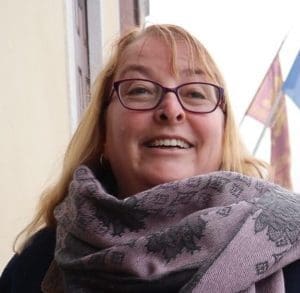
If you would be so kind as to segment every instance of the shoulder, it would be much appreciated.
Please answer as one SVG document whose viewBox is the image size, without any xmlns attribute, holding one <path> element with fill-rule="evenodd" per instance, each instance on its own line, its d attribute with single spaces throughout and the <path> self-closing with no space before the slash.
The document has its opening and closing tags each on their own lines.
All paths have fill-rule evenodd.
<svg viewBox="0 0 300 293">
<path fill-rule="evenodd" d="M 8 292 L 12 293 L 25 292 L 41 292 L 40 286 L 46 272 L 54 256 L 55 240 L 55 229 L 45 228 L 35 234 L 31 239 L 29 243 L 20 254 L 15 254 L 9 262 L 4 270 L 0 279 L 0 292 Z"/>
<path fill-rule="evenodd" d="M 300 274 L 300 260 L 297 260 L 297 261 L 290 264 L 283 269 L 284 276 L 285 282 L 286 293 L 296 293 L 300 292 L 300 278 L 299 280 Z"/>
</svg>

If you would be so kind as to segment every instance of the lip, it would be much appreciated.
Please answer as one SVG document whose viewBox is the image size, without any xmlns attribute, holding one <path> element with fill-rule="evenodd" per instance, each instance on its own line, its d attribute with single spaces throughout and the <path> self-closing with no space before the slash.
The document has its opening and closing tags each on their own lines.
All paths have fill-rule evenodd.
<svg viewBox="0 0 300 293">
<path fill-rule="evenodd" d="M 195 146 L 188 140 L 187 139 L 180 136 L 172 135 L 161 135 L 157 136 L 154 136 L 150 138 L 147 138 L 142 144 L 143 146 L 148 147 L 154 147 L 149 145 L 153 144 L 155 141 L 162 140 L 179 140 L 183 142 L 183 143 L 188 145 L 188 148 L 181 148 L 184 149 L 189 149 Z M 157 148 L 163 148 L 158 146 L 157 146 Z M 168 148 L 167 146 L 166 148 Z M 171 146 L 170 148 L 172 148 Z"/>
</svg>

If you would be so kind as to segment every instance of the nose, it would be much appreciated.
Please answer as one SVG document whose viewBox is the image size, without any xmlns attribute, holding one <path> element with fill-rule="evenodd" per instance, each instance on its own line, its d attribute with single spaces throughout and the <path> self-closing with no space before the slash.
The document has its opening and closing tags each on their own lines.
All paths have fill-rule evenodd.
<svg viewBox="0 0 300 293">
<path fill-rule="evenodd" d="M 162 123 L 168 123 L 172 124 L 175 123 L 179 123 L 185 120 L 185 115 L 186 115 L 185 111 L 182 107 L 175 93 L 173 92 L 169 92 L 165 93 L 159 105 L 158 106 L 155 110 L 155 115 L 154 115 L 157 122 Z"/>
</svg>

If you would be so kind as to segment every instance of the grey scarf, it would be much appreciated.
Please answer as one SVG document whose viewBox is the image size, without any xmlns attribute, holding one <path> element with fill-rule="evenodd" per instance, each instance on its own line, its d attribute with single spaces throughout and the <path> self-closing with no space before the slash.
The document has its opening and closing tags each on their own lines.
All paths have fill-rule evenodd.
<svg viewBox="0 0 300 293">
<path fill-rule="evenodd" d="M 281 268 L 300 258 L 300 196 L 268 182 L 231 172 L 216 172 L 160 185 L 125 199 L 121 200 L 107 193 L 88 167 L 81 166 L 76 169 L 66 199 L 54 210 L 57 221 L 57 238 L 55 261 L 49 270 L 43 284 L 44 291 L 49 292 L 56 290 L 53 279 L 67 292 L 228 292 L 284 292 L 284 284 Z"/>
</svg>

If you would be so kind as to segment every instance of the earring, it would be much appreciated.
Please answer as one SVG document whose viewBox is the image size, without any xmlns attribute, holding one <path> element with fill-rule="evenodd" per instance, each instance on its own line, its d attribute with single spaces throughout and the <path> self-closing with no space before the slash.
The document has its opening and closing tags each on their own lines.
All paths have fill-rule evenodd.
<svg viewBox="0 0 300 293">
<path fill-rule="evenodd" d="M 103 152 L 100 156 L 99 163 L 100 161 L 100 167 L 103 168 L 104 166 L 104 156 Z"/>
<path fill-rule="evenodd" d="M 106 159 L 105 158 L 103 152 L 100 156 L 99 163 L 100 161 L 100 166 L 102 170 L 109 170 L 109 161 Z"/>
</svg>

